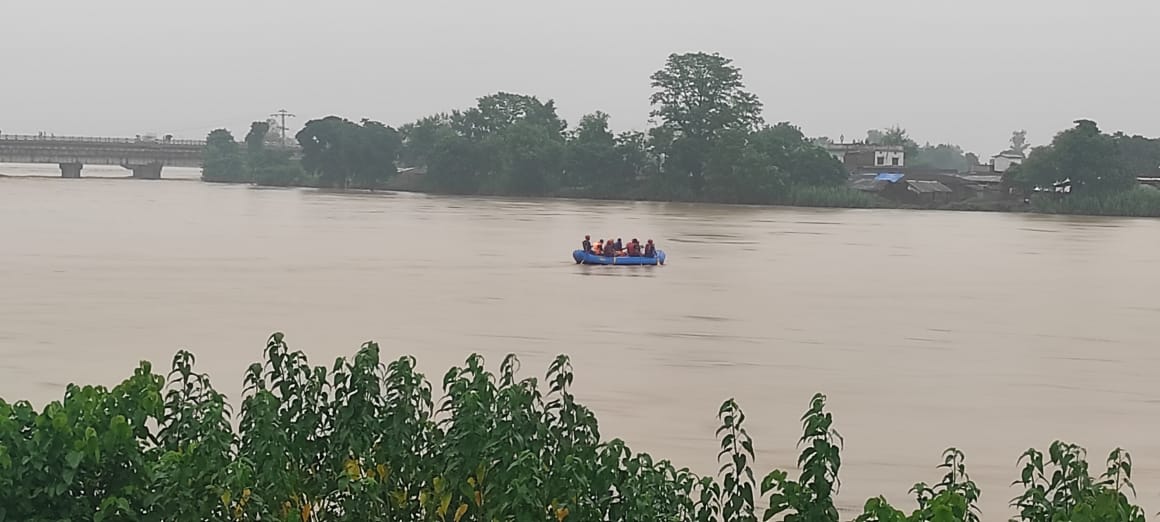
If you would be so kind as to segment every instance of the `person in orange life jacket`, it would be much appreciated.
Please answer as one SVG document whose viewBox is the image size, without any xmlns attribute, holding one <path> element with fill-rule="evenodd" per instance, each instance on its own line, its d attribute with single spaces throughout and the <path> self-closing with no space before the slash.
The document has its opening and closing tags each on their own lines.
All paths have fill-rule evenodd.
<svg viewBox="0 0 1160 522">
<path fill-rule="evenodd" d="M 604 240 L 600 239 L 594 247 L 592 252 L 596 255 L 603 255 L 604 245 Z"/>
<path fill-rule="evenodd" d="M 590 236 L 586 234 L 582 243 L 582 248 L 585 253 L 589 254 L 593 253 L 593 249 L 592 244 L 590 240 Z"/>
<path fill-rule="evenodd" d="M 627 244 L 627 255 L 634 257 L 639 257 L 641 253 L 640 250 L 640 246 L 638 241 L 634 239 Z"/>
<path fill-rule="evenodd" d="M 652 258 L 656 256 L 656 249 L 653 240 L 649 239 L 646 243 L 644 250 L 644 257 Z"/>
</svg>

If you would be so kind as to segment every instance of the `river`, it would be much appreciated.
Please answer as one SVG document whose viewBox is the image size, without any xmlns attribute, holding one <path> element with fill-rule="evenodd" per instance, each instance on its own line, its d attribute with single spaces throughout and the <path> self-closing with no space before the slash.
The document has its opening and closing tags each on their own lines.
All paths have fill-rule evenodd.
<svg viewBox="0 0 1160 522">
<path fill-rule="evenodd" d="M 406 194 L 349 194 L 299 189 L 265 189 L 200 183 L 194 170 L 166 169 L 168 180 L 60 179 L 55 166 L 1 166 L 0 212 L 0 397 L 43 402 L 60 398 L 67 382 L 115 385 L 143 358 L 163 372 L 176 349 L 189 348 L 220 389 L 237 400 L 244 368 L 260 358 L 266 336 L 279 329 L 316 364 L 328 364 L 366 340 L 379 340 L 388 359 L 412 353 L 436 387 L 444 371 L 475 351 L 495 370 L 506 352 L 520 355 L 525 375 L 541 376 L 556 353 L 569 353 L 576 369 L 576 395 L 597 412 L 603 434 L 705 474 L 716 470 L 715 415 L 721 401 L 734 396 L 745 410 L 757 450 L 759 476 L 773 466 L 794 469 L 800 416 L 814 391 L 826 393 L 845 443 L 840 506 L 858 511 L 866 498 L 880 494 L 909 506 L 907 491 L 915 481 L 938 482 L 941 451 L 951 445 L 966 451 L 968 470 L 981 487 L 984 520 L 1005 520 L 1020 452 L 1061 438 L 1088 447 L 1092 469 L 1100 473 L 1108 451 L 1119 444 L 1132 452 L 1140 500 L 1149 514 L 1160 510 L 1160 365 L 1154 333 L 1160 313 L 1160 220 L 917 211 L 802 209 L 680 204 L 446 197 Z M 584 235 L 654 238 L 670 258 L 664 267 L 588 267 L 575 265 L 569 256 Z M 125 176 L 124 170 L 87 168 L 85 176 Z"/>
</svg>

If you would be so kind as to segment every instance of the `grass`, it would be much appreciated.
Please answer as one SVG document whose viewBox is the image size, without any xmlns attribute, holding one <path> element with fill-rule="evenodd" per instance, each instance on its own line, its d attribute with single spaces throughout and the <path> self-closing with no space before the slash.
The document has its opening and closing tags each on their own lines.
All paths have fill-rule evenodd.
<svg viewBox="0 0 1160 522">
<path fill-rule="evenodd" d="M 1050 196 L 1041 196 L 1034 199 L 1032 203 L 1034 209 L 1039 212 L 1061 214 L 1138 217 L 1160 217 L 1160 190 L 1150 187 L 1141 186 L 1131 190 L 1103 195 L 1068 195 L 1057 199 Z"/>
</svg>

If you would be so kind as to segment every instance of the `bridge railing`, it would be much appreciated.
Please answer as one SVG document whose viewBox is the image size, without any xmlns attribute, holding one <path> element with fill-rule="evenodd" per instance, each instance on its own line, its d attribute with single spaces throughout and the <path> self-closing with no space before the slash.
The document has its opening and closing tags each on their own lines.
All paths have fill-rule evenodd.
<svg viewBox="0 0 1160 522">
<path fill-rule="evenodd" d="M 0 134 L 0 142 L 42 142 L 107 144 L 172 145 L 205 146 L 206 140 L 179 139 L 149 138 L 123 138 L 101 137 L 71 136 L 39 135 Z"/>
</svg>

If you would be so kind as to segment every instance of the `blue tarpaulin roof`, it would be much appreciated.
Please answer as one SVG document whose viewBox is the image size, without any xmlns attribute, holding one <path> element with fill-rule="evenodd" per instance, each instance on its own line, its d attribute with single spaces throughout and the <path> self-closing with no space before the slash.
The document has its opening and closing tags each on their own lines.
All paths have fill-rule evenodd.
<svg viewBox="0 0 1160 522">
<path fill-rule="evenodd" d="M 878 173 L 874 179 L 877 181 L 887 181 L 891 183 L 896 183 L 904 177 L 904 174 L 898 173 Z"/>
</svg>

